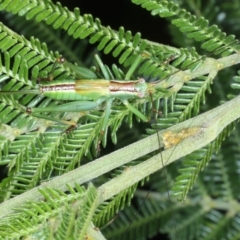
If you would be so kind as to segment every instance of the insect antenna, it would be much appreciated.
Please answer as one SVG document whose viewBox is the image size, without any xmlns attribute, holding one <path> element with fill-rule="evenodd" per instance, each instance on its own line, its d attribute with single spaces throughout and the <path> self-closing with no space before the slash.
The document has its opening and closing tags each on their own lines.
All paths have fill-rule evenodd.
<svg viewBox="0 0 240 240">
<path fill-rule="evenodd" d="M 171 202 L 171 198 L 169 190 L 170 188 L 169 180 L 167 176 L 166 168 L 164 167 L 167 163 L 168 162 L 163 162 L 162 150 L 163 149 L 159 148 L 159 154 L 161 157 L 161 163 L 163 167 L 163 172 L 165 184 L 168 190 L 167 191 L 167 197 L 170 203 L 169 207 L 171 212 L 171 219 L 173 223 L 174 231 L 174 235 L 172 235 L 173 239 L 177 239 L 177 234 L 178 236 L 177 230 L 177 226 L 176 219 L 174 219 L 173 214 L 173 206 Z M 148 198 L 151 191 L 151 188 L 147 193 L 146 195 L 139 205 L 138 208 L 134 214 L 134 216 L 131 220 L 124 233 L 125 236 L 129 230 L 130 231 L 131 226 L 136 219 L 138 214 Z M 202 60 L 207 57 L 205 56 L 202 57 L 184 67 L 184 69 L 178 69 L 171 74 L 168 78 L 175 74 L 176 74 L 181 71 L 183 71 L 187 69 L 192 65 Z M 223 49 L 227 51 L 232 44 L 234 44 L 234 41 L 230 42 L 230 43 L 218 48 L 211 52 L 208 57 L 211 57 L 217 50 L 218 52 Z M 160 130 L 155 117 L 154 119 L 156 132 L 159 133 Z M 179 137 L 178 141 L 182 141 L 184 138 L 184 133 L 181 133 Z M 153 93 L 149 92 L 149 96 L 152 103 L 153 101 Z M 170 60 L 164 62 L 164 64 L 168 63 L 171 61 L 175 59 L 172 55 Z M 157 134 L 158 142 L 159 142 L 159 146 L 161 146 L 161 142 L 159 134 Z M 157 81 L 154 83 L 158 83 L 165 79 L 162 79 Z M 173 149 L 173 151 L 177 146 L 176 144 Z M 115 216 L 114 219 L 116 218 Z"/>
<path fill-rule="evenodd" d="M 160 129 L 159 128 L 157 123 L 157 119 L 155 116 L 154 120 L 156 125 L 157 135 L 157 139 L 159 144 L 159 148 L 158 151 L 160 156 L 162 167 L 163 165 L 163 171 L 164 179 L 167 191 L 167 195 L 169 202 L 170 206 L 170 210 L 171 218 L 173 222 L 174 229 L 175 235 L 174 239 L 176 239 L 177 233 L 176 221 L 175 220 L 173 216 L 173 209 L 171 201 L 170 190 L 170 185 L 167 176 L 166 168 L 164 163 L 162 153 L 161 146 L 161 142 L 159 134 Z M 151 101 L 152 103 L 153 101 L 153 97 L 151 91 L 149 94 Z"/>
<path fill-rule="evenodd" d="M 158 153 L 159 153 L 161 161 L 162 167 L 163 165 L 163 170 L 164 180 L 167 191 L 167 196 L 170 206 L 169 204 L 170 210 L 170 217 L 173 223 L 174 231 L 174 239 L 176 239 L 177 233 L 176 221 L 173 216 L 173 207 L 171 202 L 170 189 L 170 184 L 167 175 L 167 171 L 163 160 L 161 142 L 159 134 L 159 128 L 157 124 L 157 115 L 159 115 L 163 113 L 153 107 L 152 108 L 152 113 L 154 116 L 154 123 L 156 124 L 157 138 L 159 145 Z M 144 198 L 141 201 L 133 217 L 130 221 L 130 222 L 125 231 L 123 234 L 124 236 L 130 230 L 131 226 L 137 217 L 149 196 L 151 192 L 152 188 L 152 186 L 148 191 Z M 152 106 L 154 105 L 154 102 L 152 93 L 149 90 L 149 95 Z M 114 217 L 114 221 L 115 219 L 117 217 Z"/>
</svg>

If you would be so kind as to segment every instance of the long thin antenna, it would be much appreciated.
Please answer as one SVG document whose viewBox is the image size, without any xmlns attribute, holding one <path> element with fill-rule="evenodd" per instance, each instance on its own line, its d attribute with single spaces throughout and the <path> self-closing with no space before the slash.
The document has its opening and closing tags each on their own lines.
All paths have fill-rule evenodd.
<svg viewBox="0 0 240 240">
<path fill-rule="evenodd" d="M 172 222 L 173 220 L 174 230 L 175 234 L 174 239 L 177 239 L 177 232 L 176 221 L 173 216 L 173 207 L 171 202 L 170 189 L 169 183 L 167 178 L 167 174 L 165 166 L 163 159 L 161 148 L 159 148 L 159 153 L 161 157 L 161 163 L 163 167 L 163 171 L 165 182 L 167 188 L 167 192 L 169 203 L 170 201 L 171 216 Z M 127 228 L 124 233 L 124 235 L 128 232 L 131 226 L 136 218 L 137 215 L 140 211 L 145 202 L 148 197 L 150 193 L 151 189 L 150 189 L 143 200 L 142 201 L 135 214 L 134 215 L 133 219 L 130 222 Z M 177 70 L 167 77 L 169 77 L 181 71 L 185 70 L 190 66 L 205 58 L 207 56 L 204 56 L 200 58 L 184 67 L 184 69 L 181 69 Z M 156 126 L 157 136 L 159 144 L 160 147 L 161 145 L 161 141 L 160 139 L 158 126 L 156 118 L 154 118 Z M 209 57 L 214 54 L 215 51 L 219 51 L 219 49 L 224 48 L 225 48 L 235 42 L 233 41 L 230 43 L 226 46 L 226 45 L 216 49 L 207 57 Z M 153 103 L 153 98 L 151 93 L 149 93 L 150 98 Z M 164 79 L 162 79 L 157 81 L 153 83 L 155 84 L 158 83 Z M 181 137 L 184 138 L 184 137 L 185 136 Z M 171 59 L 170 62 L 172 59 L 171 57 Z M 175 148 L 177 147 L 176 145 Z"/>
<path fill-rule="evenodd" d="M 156 124 L 157 136 L 158 141 L 159 145 L 159 149 L 158 149 L 161 160 L 161 163 L 163 167 L 163 173 L 166 186 L 167 190 L 168 199 L 170 204 L 171 216 L 171 218 L 173 222 L 175 232 L 175 236 L 174 239 L 176 239 L 177 233 L 176 221 L 175 220 L 173 216 L 173 209 L 171 201 L 170 192 L 170 185 L 168 181 L 167 174 L 167 173 L 163 159 L 163 157 L 161 149 L 161 142 L 159 134 L 160 129 L 158 127 L 156 118 L 154 118 L 155 124 Z M 150 96 L 152 103 L 153 101 L 152 94 L 150 92 Z"/>
<path fill-rule="evenodd" d="M 173 222 L 175 235 L 174 239 L 176 239 L 177 233 L 176 221 L 175 220 L 173 216 L 173 209 L 171 201 L 170 190 L 170 186 L 168 181 L 167 174 L 165 166 L 163 159 L 161 148 L 161 142 L 159 134 L 159 130 L 157 125 L 157 121 L 155 117 L 154 120 L 156 125 L 158 144 L 159 142 L 159 149 L 158 149 L 161 160 L 161 163 L 163 167 L 163 173 L 164 177 L 165 185 L 167 189 L 167 194 L 170 205 L 171 218 Z M 136 218 L 136 216 L 140 211 L 140 210 L 144 204 L 150 193 L 151 189 L 150 189 L 142 201 L 139 207 L 138 207 L 137 211 L 134 215 L 133 220 L 132 218 L 127 228 L 124 233 L 125 234 L 128 232 L 132 224 Z M 153 103 L 153 98 L 151 93 L 149 93 L 150 98 L 152 103 Z M 152 109 L 153 111 L 155 110 L 153 109 Z"/>
</svg>

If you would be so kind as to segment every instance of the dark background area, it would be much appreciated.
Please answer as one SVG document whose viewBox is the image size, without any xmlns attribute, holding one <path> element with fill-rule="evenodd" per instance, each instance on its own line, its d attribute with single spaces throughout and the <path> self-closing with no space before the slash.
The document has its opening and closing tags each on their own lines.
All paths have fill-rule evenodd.
<svg viewBox="0 0 240 240">
<path fill-rule="evenodd" d="M 101 1 L 95 0 L 81 0 L 77 2 L 64 0 L 60 0 L 61 4 L 67 7 L 72 10 L 76 7 L 80 8 L 81 14 L 91 14 L 95 18 L 99 18 L 104 26 L 109 26 L 113 29 L 118 30 L 120 26 L 124 26 L 125 30 L 130 30 L 134 34 L 137 32 L 141 32 L 143 38 L 147 38 L 147 39 L 165 44 L 169 44 L 170 38 L 167 29 L 167 21 L 158 17 L 158 16 L 153 17 L 149 12 L 139 6 L 134 4 L 129 0 L 123 0 L 119 2 L 108 0 Z"/>
<path fill-rule="evenodd" d="M 115 1 L 107 0 L 102 1 L 94 0 L 90 0 L 70 1 L 64 0 L 58 1 L 54 0 L 53 2 L 61 2 L 62 6 L 67 6 L 71 10 L 77 7 L 80 9 L 80 14 L 91 14 L 95 18 L 99 18 L 103 26 L 109 26 L 113 29 L 117 31 L 119 30 L 119 27 L 123 26 L 126 32 L 128 30 L 132 32 L 133 35 L 140 31 L 142 38 L 163 44 L 172 45 L 171 41 L 171 37 L 168 31 L 168 22 L 164 19 L 157 16 L 153 16 L 147 11 L 139 6 L 132 3 L 131 0 L 123 0 L 119 2 Z M 107 63 L 116 63 L 119 61 L 113 57 L 110 61 L 111 53 L 107 58 Z"/>
</svg>

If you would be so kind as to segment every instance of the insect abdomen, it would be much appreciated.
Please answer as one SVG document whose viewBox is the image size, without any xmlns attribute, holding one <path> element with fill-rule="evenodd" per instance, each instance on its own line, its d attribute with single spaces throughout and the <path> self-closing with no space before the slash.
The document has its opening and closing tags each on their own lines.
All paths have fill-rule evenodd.
<svg viewBox="0 0 240 240">
<path fill-rule="evenodd" d="M 73 100 L 71 101 L 80 100 L 91 100 L 93 99 L 88 97 L 90 96 L 84 96 L 75 91 L 76 85 L 75 81 L 71 80 L 68 81 L 63 81 L 65 82 L 59 81 L 58 82 L 54 81 L 54 82 L 49 84 L 45 84 L 40 87 L 40 91 L 41 91 L 43 95 L 53 99 L 60 100 Z"/>
</svg>

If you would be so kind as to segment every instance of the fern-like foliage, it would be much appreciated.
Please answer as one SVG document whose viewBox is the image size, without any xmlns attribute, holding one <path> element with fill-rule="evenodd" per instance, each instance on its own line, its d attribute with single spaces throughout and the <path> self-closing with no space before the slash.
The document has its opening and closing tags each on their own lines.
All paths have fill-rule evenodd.
<svg viewBox="0 0 240 240">
<path fill-rule="evenodd" d="M 239 171 L 238 167 L 239 137 L 237 129 L 220 149 L 223 142 L 235 127 L 234 122 L 226 127 L 214 141 L 166 168 L 165 172 L 153 174 L 147 184 L 144 178 L 140 183 L 149 186 L 150 191 L 139 190 L 137 181 L 106 200 L 106 196 L 112 189 L 101 192 L 101 185 L 124 175 L 131 168 L 147 161 L 152 155 L 148 154 L 111 172 L 110 168 L 101 176 L 95 174 L 95 169 L 92 177 L 84 181 L 93 181 L 96 188 L 90 183 L 87 189 L 76 184 L 59 189 L 51 188 L 44 189 L 44 182 L 49 182 L 57 176 L 64 176 L 70 171 L 80 166 L 85 166 L 98 155 L 99 144 L 98 139 L 102 137 L 102 146 L 108 146 L 111 141 L 115 144 L 133 129 L 128 138 L 134 135 L 136 120 L 142 121 L 119 100 L 114 100 L 106 131 L 101 133 L 105 104 L 89 112 L 27 114 L 26 107 L 35 107 L 58 106 L 66 102 L 59 100 L 53 100 L 42 95 L 33 95 L 26 93 L 38 85 L 37 79 L 51 75 L 55 79 L 79 79 L 83 78 L 114 80 L 136 80 L 140 77 L 144 77 L 151 87 L 144 98 L 130 99 L 131 104 L 149 118 L 151 125 L 144 126 L 144 131 L 149 135 L 168 128 L 199 114 L 203 110 L 214 108 L 221 101 L 226 101 L 226 93 L 232 96 L 238 94 L 227 88 L 231 85 L 235 90 L 239 89 L 239 76 L 235 76 L 236 83 L 231 83 L 230 79 L 233 74 L 230 70 L 224 77 L 225 83 L 218 81 L 221 77 L 220 70 L 240 62 L 239 50 L 240 46 L 233 29 L 226 29 L 229 35 L 220 30 L 224 26 L 216 26 L 212 19 L 206 19 L 210 10 L 217 16 L 218 12 L 213 5 L 200 9 L 203 15 L 198 17 L 190 13 L 193 6 L 181 6 L 172 1 L 140 0 L 132 0 L 132 3 L 140 6 L 152 14 L 168 20 L 173 36 L 178 36 L 180 47 L 173 47 L 143 39 L 139 32 L 134 35 L 123 27 L 116 30 L 102 25 L 100 20 L 89 14 L 82 15 L 77 7 L 72 11 L 58 3 L 38 0 L 1 0 L 0 8 L 4 22 L 0 24 L 0 83 L 1 91 L 22 91 L 22 95 L 0 93 L 0 165 L 5 167 L 6 175 L 1 182 L 0 193 L 1 201 L 7 204 L 22 196 L 27 196 L 28 191 L 42 184 L 39 195 L 15 209 L 10 209 L 7 216 L 0 218 L 0 239 L 30 237 L 40 236 L 44 239 L 92 239 L 141 239 L 151 238 L 160 231 L 168 234 L 171 239 L 239 239 L 239 231 Z M 96 46 L 98 52 L 112 55 L 120 65 L 107 66 L 100 57 L 84 51 L 87 41 Z M 184 131 L 180 130 L 179 139 L 165 141 L 165 148 L 173 148 L 185 138 Z M 227 2 L 223 7 L 236 21 L 238 14 Z M 77 127 L 72 131 L 68 131 L 69 126 L 63 124 L 62 120 L 78 122 Z M 68 66 L 73 62 L 83 66 L 81 75 Z M 55 65 L 56 60 L 60 55 L 65 57 L 68 63 Z M 135 193 L 135 199 L 132 206 L 126 208 Z M 170 198 L 167 190 L 171 185 Z M 201 103 L 208 103 L 204 108 Z"/>
<path fill-rule="evenodd" d="M 8 238 L 20 238 L 22 234 L 26 235 L 30 233 L 34 236 L 36 231 L 41 235 L 49 238 L 53 234 L 55 239 L 72 238 L 76 239 L 77 238 L 83 239 L 86 234 L 91 218 L 89 215 L 93 215 L 96 205 L 96 190 L 91 184 L 87 191 L 76 185 L 76 190 L 69 187 L 70 194 L 66 194 L 58 190 L 49 189 L 41 190 L 41 194 L 45 197 L 45 202 L 29 203 L 16 210 L 18 212 L 14 217 L 10 217 L 7 222 L 1 222 L 1 239 Z M 41 214 L 42 218 L 38 218 L 39 214 Z M 51 221 L 50 225 L 47 221 Z M 14 233 L 11 229 L 15 229 Z M 29 224 L 31 222 L 34 224 Z"/>
</svg>

